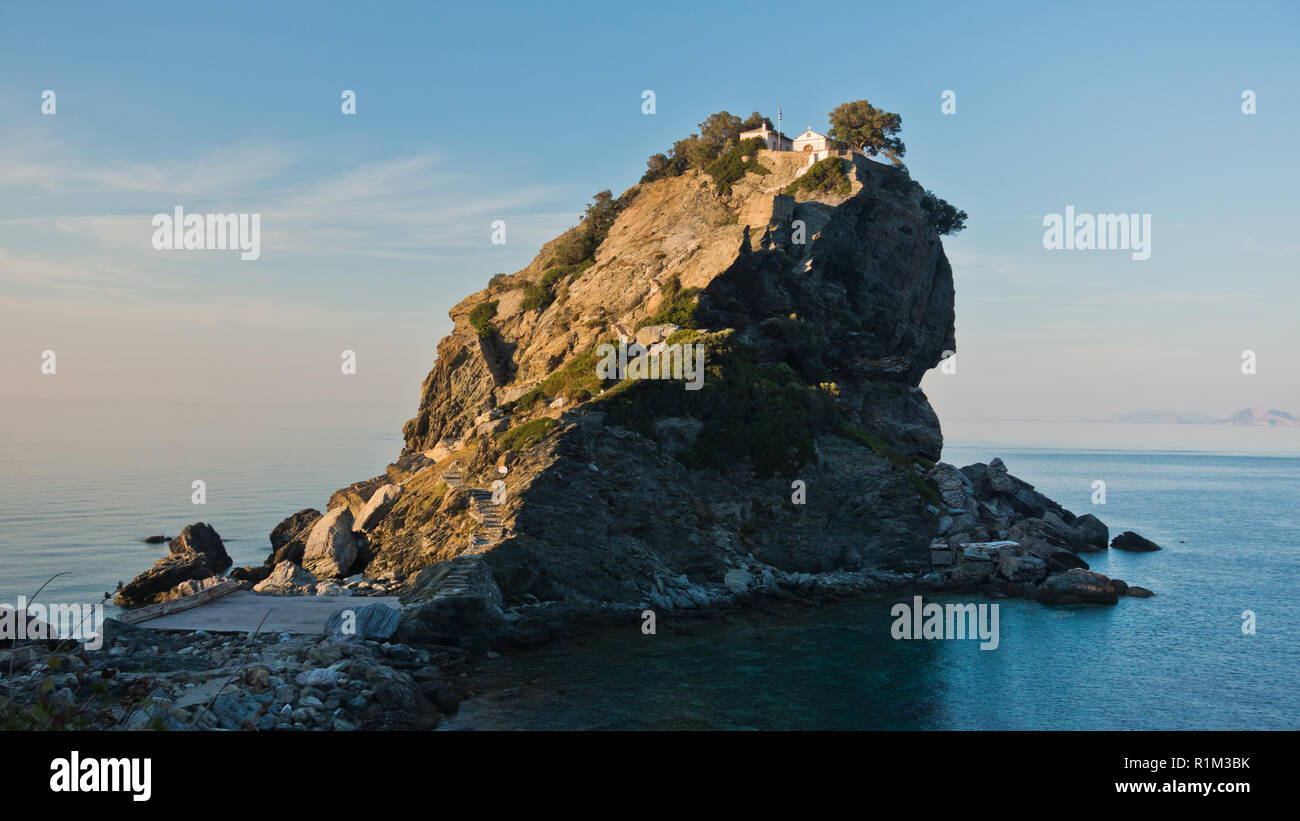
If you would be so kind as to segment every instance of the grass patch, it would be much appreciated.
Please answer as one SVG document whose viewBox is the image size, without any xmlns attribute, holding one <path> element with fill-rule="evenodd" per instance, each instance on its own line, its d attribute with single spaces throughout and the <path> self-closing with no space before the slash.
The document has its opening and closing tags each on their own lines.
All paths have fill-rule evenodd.
<svg viewBox="0 0 1300 821">
<path fill-rule="evenodd" d="M 536 406 L 538 402 L 544 402 L 547 398 L 539 388 L 533 388 L 513 401 L 502 405 L 502 410 L 508 413 L 523 412 L 527 412 L 531 410 Z"/>
<path fill-rule="evenodd" d="M 849 194 L 851 190 L 851 183 L 844 169 L 844 160 L 838 157 L 831 156 L 818 161 L 786 188 L 784 193 L 792 195 L 801 190 L 816 192 L 825 191 L 840 194 Z"/>
<path fill-rule="evenodd" d="M 556 421 L 549 417 L 543 417 L 525 423 L 509 430 L 496 433 L 497 444 L 504 450 L 516 450 L 530 447 L 538 442 L 551 430 L 558 425 Z"/>
<path fill-rule="evenodd" d="M 597 364 L 599 360 L 595 346 L 577 356 L 567 364 L 546 378 L 536 389 L 549 400 L 562 395 L 567 399 L 574 399 L 579 392 L 585 390 L 589 396 L 599 391 L 604 387 L 602 381 L 597 375 Z"/>
</svg>

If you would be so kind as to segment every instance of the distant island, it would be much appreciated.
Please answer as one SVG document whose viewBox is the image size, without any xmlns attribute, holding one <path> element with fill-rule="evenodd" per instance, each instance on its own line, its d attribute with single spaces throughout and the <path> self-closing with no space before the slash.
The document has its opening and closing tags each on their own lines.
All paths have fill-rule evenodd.
<svg viewBox="0 0 1300 821">
<path fill-rule="evenodd" d="M 1181 412 L 1161 410 L 1138 411 L 1109 417 L 1103 421 L 1146 424 L 1205 424 L 1259 426 L 1300 426 L 1300 420 L 1291 414 L 1280 410 L 1257 407 L 1243 409 L 1225 418 L 1217 418 L 1207 414 L 1194 412 Z"/>
</svg>

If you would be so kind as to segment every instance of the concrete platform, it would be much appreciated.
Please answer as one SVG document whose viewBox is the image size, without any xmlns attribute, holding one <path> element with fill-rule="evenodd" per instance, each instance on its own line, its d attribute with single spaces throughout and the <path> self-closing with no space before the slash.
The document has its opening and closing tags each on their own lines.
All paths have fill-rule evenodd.
<svg viewBox="0 0 1300 821">
<path fill-rule="evenodd" d="M 399 598 L 395 596 L 356 596 L 352 597 L 330 596 L 279 596 L 258 594 L 250 591 L 236 591 L 207 604 L 140 623 L 137 627 L 167 631 L 250 632 L 260 627 L 259 633 L 323 634 L 326 622 L 334 612 L 349 609 L 357 609 L 378 603 L 400 610 Z"/>
</svg>

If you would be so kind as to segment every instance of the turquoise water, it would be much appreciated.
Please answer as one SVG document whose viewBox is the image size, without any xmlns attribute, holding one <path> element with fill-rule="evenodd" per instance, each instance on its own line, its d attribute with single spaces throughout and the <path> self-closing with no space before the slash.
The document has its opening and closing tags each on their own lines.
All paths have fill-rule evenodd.
<svg viewBox="0 0 1300 821">
<path fill-rule="evenodd" d="M 749 613 L 699 623 L 660 616 L 657 635 L 643 636 L 638 627 L 482 663 L 483 697 L 466 702 L 446 728 L 773 729 L 1121 729 L 1300 729 L 1300 609 L 1295 592 L 1300 546 L 1300 456 L 1116 450 L 1018 449 L 995 443 L 946 448 L 945 459 L 961 465 L 1001 455 L 1012 471 L 1079 514 L 1092 511 L 1113 529 L 1135 529 L 1166 547 L 1159 553 L 1110 552 L 1087 557 L 1095 570 L 1156 591 L 1151 599 L 1123 598 L 1116 606 L 1051 608 L 1025 601 L 1001 601 L 999 649 L 983 651 L 972 641 L 896 641 L 890 637 L 892 599 L 849 602 L 774 616 Z M 1269 442 L 1256 431 L 1214 432 L 1234 444 Z M 1107 482 L 1106 505 L 1092 505 L 1092 481 Z M 1292 451 L 1297 438 L 1288 429 L 1276 441 L 1275 448 Z M 1241 632 L 1245 609 L 1256 614 L 1256 635 Z M 1162 433 L 1196 437 L 1198 430 Z"/>
<path fill-rule="evenodd" d="M 1046 608 L 1031 602 L 1002 601 L 999 649 L 984 652 L 972 641 L 895 641 L 890 636 L 892 598 L 689 621 L 661 614 L 656 636 L 642 636 L 638 626 L 481 663 L 484 697 L 469 701 L 447 727 L 589 728 L 1300 729 L 1300 608 L 1294 592 L 1300 553 L 1300 429 L 964 422 L 947 423 L 946 460 L 960 465 L 1001 456 L 1013 472 L 1077 513 L 1094 512 L 1113 529 L 1135 529 L 1166 547 L 1156 554 L 1114 552 L 1088 557 L 1095 569 L 1156 591 L 1151 600 L 1123 599 L 1116 607 Z M 3 401 L 0 486 L 0 603 L 31 592 L 55 572 L 68 571 L 41 594 L 44 601 L 91 601 L 149 566 L 165 549 L 138 541 L 203 519 L 217 527 L 238 565 L 263 561 L 269 531 L 284 515 L 306 506 L 322 507 L 333 489 L 380 472 L 400 452 L 403 409 L 315 405 L 195 405 L 186 403 Z M 193 479 L 207 482 L 207 505 L 191 504 Z M 1242 610 L 1256 612 L 1257 634 L 1242 635 Z M 1107 482 L 1106 505 L 1091 504 L 1092 482 Z"/>
</svg>

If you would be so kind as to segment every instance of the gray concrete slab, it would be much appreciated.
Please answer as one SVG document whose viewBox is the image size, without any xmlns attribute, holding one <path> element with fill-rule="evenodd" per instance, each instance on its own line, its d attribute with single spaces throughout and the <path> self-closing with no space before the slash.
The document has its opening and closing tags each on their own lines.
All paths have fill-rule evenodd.
<svg viewBox="0 0 1300 821">
<path fill-rule="evenodd" d="M 326 622 L 333 613 L 347 609 L 358 609 L 378 602 L 400 610 L 398 596 L 359 596 L 351 597 L 329 596 L 279 596 L 258 594 L 250 591 L 237 591 L 207 604 L 140 623 L 139 627 L 166 631 L 251 632 L 261 624 L 259 633 L 323 634 Z"/>
</svg>

